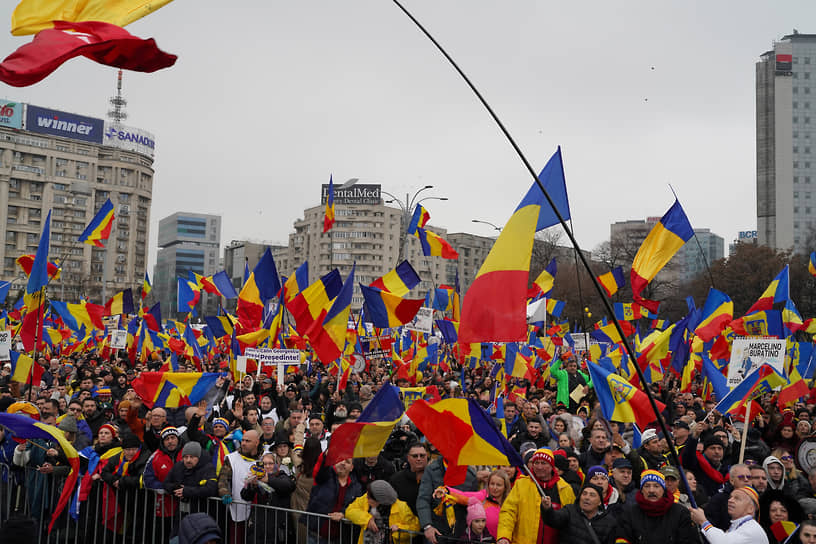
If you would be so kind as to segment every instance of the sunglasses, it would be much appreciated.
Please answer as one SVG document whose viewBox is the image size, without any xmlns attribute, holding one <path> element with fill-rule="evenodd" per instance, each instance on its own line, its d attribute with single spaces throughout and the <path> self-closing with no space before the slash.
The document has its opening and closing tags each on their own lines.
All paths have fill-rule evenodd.
<svg viewBox="0 0 816 544">
<path fill-rule="evenodd" d="M 790 455 L 785 455 L 781 457 L 781 460 L 788 461 L 793 460 L 793 457 Z"/>
</svg>

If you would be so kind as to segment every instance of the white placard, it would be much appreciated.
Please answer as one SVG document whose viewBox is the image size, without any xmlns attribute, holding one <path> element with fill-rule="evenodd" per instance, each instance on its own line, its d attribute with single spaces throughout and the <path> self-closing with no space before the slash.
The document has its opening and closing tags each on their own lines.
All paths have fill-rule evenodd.
<svg viewBox="0 0 816 544">
<path fill-rule="evenodd" d="M 247 368 L 247 364 L 248 356 L 236 356 L 236 371 L 242 374 L 246 374 Z"/>
<path fill-rule="evenodd" d="M 116 329 L 116 330 L 111 331 L 111 339 L 110 344 L 113 349 L 125 349 L 127 344 L 127 330 Z"/>
<path fill-rule="evenodd" d="M 430 334 L 432 330 L 433 320 L 433 308 L 422 307 L 411 321 L 405 325 L 405 329 L 409 330 Z"/>
<path fill-rule="evenodd" d="M 764 363 L 771 364 L 780 374 L 784 374 L 784 361 L 786 349 L 785 340 L 770 338 L 738 338 L 733 341 L 731 355 L 729 363 L 727 382 L 730 389 L 742 382 L 744 378 Z"/>
<path fill-rule="evenodd" d="M 301 365 L 301 355 L 299 350 L 293 349 L 248 348 L 244 352 L 246 357 L 258 361 L 257 374 L 260 375 L 263 366 L 275 365 L 277 368 L 277 374 L 278 380 L 282 383 L 285 372 L 284 365 Z"/>
<path fill-rule="evenodd" d="M 0 331 L 0 361 L 10 361 L 11 335 L 11 331 Z"/>
</svg>

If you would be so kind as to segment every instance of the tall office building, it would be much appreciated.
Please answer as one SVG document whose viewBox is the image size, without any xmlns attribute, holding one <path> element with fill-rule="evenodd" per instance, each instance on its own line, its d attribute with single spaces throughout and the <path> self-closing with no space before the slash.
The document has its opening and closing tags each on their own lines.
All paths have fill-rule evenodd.
<svg viewBox="0 0 816 544">
<path fill-rule="evenodd" d="M 264 242 L 255 242 L 243 240 L 232 240 L 224 249 L 224 269 L 236 291 L 240 292 L 243 282 L 246 267 L 251 272 L 257 264 L 265 252 L 269 247 L 277 266 L 281 258 L 279 254 L 281 250 L 285 250 L 286 246 Z M 229 311 L 233 311 L 237 305 L 237 299 L 224 300 L 224 305 Z"/>
<path fill-rule="evenodd" d="M 807 241 L 816 228 L 816 164 L 814 130 L 816 121 L 816 35 L 795 32 L 774 43 L 774 48 L 762 54 L 756 66 L 757 231 L 759 244 L 782 250 L 793 248 L 796 252 L 809 252 Z"/>
<path fill-rule="evenodd" d="M 12 281 L 13 288 L 8 300 L 13 303 L 27 282 L 15 260 L 22 255 L 35 253 L 45 217 L 52 211 L 50 250 L 50 260 L 61 260 L 61 277 L 48 285 L 48 297 L 74 302 L 84 295 L 96 304 L 126 288 L 139 289 L 145 274 L 153 177 L 154 137 L 143 130 L 80 115 L 4 100 L 0 104 L 0 210 L 4 211 L 6 219 L 0 222 L 2 280 Z M 78 237 L 108 197 L 114 203 L 116 220 L 104 249 L 79 243 Z"/>
<path fill-rule="evenodd" d="M 203 276 L 209 276 L 219 271 L 219 260 L 221 221 L 221 216 L 183 212 L 177 212 L 159 221 L 157 260 L 153 275 L 153 294 L 161 303 L 163 315 L 179 315 L 177 311 L 177 277 L 188 278 L 191 271 Z M 200 305 L 196 307 L 199 315 L 216 315 L 219 298 L 202 292 Z"/>
</svg>

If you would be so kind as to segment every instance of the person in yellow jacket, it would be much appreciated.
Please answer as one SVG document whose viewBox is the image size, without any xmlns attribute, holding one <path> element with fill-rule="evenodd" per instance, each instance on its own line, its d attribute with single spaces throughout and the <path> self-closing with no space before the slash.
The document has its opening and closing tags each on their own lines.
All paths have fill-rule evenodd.
<svg viewBox="0 0 816 544">
<path fill-rule="evenodd" d="M 347 508 L 344 516 L 350 521 L 361 528 L 358 544 L 365 544 L 367 533 L 370 538 L 368 542 L 387 542 L 382 535 L 387 535 L 388 530 L 392 532 L 392 541 L 396 544 L 411 544 L 412 533 L 396 533 L 397 530 L 418 532 L 420 528 L 418 518 L 413 513 L 407 503 L 397 498 L 397 493 L 389 483 L 383 480 L 375 480 L 369 484 L 367 493 L 354 500 Z"/>
<path fill-rule="evenodd" d="M 558 544 L 558 531 L 542 523 L 541 513 L 541 496 L 533 479 L 529 476 L 521 476 L 517 480 L 501 507 L 498 525 L 497 544 Z M 549 497 L 554 508 L 561 508 L 576 501 L 571 485 L 559 477 L 554 467 L 554 457 L 551 450 L 543 448 L 535 450 L 526 464 L 545 494 Z"/>
</svg>

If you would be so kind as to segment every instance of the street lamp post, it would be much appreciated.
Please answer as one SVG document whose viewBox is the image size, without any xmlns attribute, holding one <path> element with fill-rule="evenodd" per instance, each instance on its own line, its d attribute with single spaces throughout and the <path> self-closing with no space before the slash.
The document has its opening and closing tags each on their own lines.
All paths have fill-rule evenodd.
<svg viewBox="0 0 816 544">
<path fill-rule="evenodd" d="M 380 192 L 392 198 L 384 202 L 389 203 L 396 203 L 402 212 L 401 223 L 401 228 L 399 241 L 400 245 L 396 264 L 400 263 L 406 255 L 407 233 L 407 229 L 410 222 L 414 207 L 424 200 L 438 200 L 447 201 L 448 197 L 435 197 L 431 196 L 417 199 L 418 195 L 423 191 L 434 188 L 432 185 L 427 185 L 417 190 L 411 197 L 410 193 L 406 193 L 404 201 L 382 189 Z"/>
<path fill-rule="evenodd" d="M 473 223 L 480 223 L 488 225 L 492 227 L 497 231 L 501 231 L 503 227 L 500 227 L 490 222 L 482 220 L 475 219 L 471 219 Z"/>
</svg>

